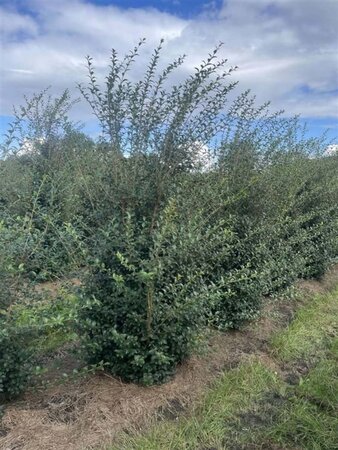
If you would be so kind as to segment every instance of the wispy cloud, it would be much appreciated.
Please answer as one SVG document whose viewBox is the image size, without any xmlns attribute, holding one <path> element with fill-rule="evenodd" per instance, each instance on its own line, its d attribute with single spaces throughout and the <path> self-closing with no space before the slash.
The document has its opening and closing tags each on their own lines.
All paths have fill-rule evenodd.
<svg viewBox="0 0 338 450">
<path fill-rule="evenodd" d="M 25 69 L 6 69 L 10 72 L 12 72 L 21 74 L 25 74 L 29 75 L 34 74 L 34 71 Z"/>
</svg>

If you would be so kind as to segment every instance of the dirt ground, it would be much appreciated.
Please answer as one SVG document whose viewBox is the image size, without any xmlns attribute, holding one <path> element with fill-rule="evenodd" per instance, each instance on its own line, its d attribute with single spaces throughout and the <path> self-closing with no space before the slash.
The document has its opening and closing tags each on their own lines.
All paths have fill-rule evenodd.
<svg viewBox="0 0 338 450">
<path fill-rule="evenodd" d="M 192 357 L 178 368 L 176 374 L 168 383 L 159 386 L 145 387 L 125 383 L 105 373 L 98 373 L 79 380 L 73 380 L 66 383 L 28 392 L 17 401 L 7 405 L 0 426 L 0 450 L 82 450 L 97 449 L 113 441 L 119 432 L 143 428 L 150 419 L 158 418 L 175 419 L 186 410 L 193 401 L 198 398 L 220 373 L 226 369 L 234 367 L 254 353 L 278 373 L 282 370 L 275 362 L 269 350 L 268 341 L 272 334 L 284 327 L 291 321 L 296 309 L 312 295 L 330 290 L 338 281 L 338 266 L 336 266 L 320 281 L 304 281 L 297 283 L 302 293 L 301 301 L 266 299 L 261 317 L 239 331 L 231 331 L 210 337 L 207 351 L 201 355 Z M 300 367 L 291 369 L 283 368 L 283 377 L 297 378 L 306 368 Z M 57 356 L 66 365 L 77 365 L 66 352 Z"/>
</svg>

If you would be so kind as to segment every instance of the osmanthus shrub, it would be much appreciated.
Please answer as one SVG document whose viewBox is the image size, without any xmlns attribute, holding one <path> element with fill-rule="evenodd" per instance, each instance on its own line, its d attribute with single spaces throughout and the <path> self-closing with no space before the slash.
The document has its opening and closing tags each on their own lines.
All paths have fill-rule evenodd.
<svg viewBox="0 0 338 450">
<path fill-rule="evenodd" d="M 33 366 L 31 362 L 32 351 L 28 349 L 27 343 L 25 341 L 27 334 L 26 330 L 16 329 L 13 323 L 11 326 L 4 320 L 0 318 L 0 397 L 7 399 L 15 397 L 21 393 L 25 388 L 33 371 Z"/>
<path fill-rule="evenodd" d="M 92 59 L 88 57 L 89 85 L 79 87 L 102 126 L 100 150 L 104 149 L 104 177 L 101 181 L 102 202 L 95 213 L 98 219 L 94 237 L 92 272 L 85 285 L 78 326 L 87 358 L 94 363 L 104 362 L 111 371 L 124 379 L 149 384 L 163 381 L 173 372 L 177 364 L 189 355 L 200 333 L 207 324 L 224 329 L 238 327 L 246 320 L 256 317 L 259 312 L 262 296 L 284 289 L 299 277 L 321 274 L 336 250 L 334 229 L 338 214 L 334 209 L 338 191 L 336 183 L 327 177 L 314 177 L 317 168 L 329 165 L 322 155 L 324 140 L 305 138 L 297 119 L 269 113 L 268 105 L 255 106 L 255 98 L 246 90 L 226 107 L 229 94 L 237 84 L 226 81 L 234 69 L 225 70 L 226 60 L 219 58 L 220 47 L 216 48 L 191 76 L 176 85 L 170 77 L 184 62 L 184 56 L 163 67 L 159 60 L 163 43 L 154 51 L 144 75 L 137 82 L 129 73 L 144 41 L 120 60 L 114 49 L 103 88 L 98 82 Z"/>
<path fill-rule="evenodd" d="M 224 251 L 227 242 L 232 240 L 231 234 L 224 224 L 219 225 L 213 229 L 209 226 L 203 227 L 187 216 L 184 222 L 179 215 L 179 209 L 174 200 L 162 212 L 156 232 L 149 236 L 148 224 L 137 225 L 133 216 L 128 213 L 123 224 L 115 222 L 111 223 L 100 240 L 102 247 L 100 257 L 86 286 L 83 296 L 83 304 L 79 314 L 78 325 L 85 351 L 91 363 L 105 362 L 108 369 L 126 380 L 150 384 L 164 381 L 174 372 L 176 365 L 190 354 L 205 326 L 210 293 L 207 288 L 207 277 L 211 258 Z"/>
<path fill-rule="evenodd" d="M 92 58 L 88 57 L 89 83 L 78 87 L 101 125 L 101 138 L 96 142 L 82 134 L 66 116 L 73 103 L 67 91 L 54 100 L 44 92 L 33 96 L 25 106 L 16 111 L 14 123 L 7 136 L 5 157 L 0 162 L 0 278 L 7 285 L 0 297 L 0 302 L 6 309 L 10 302 L 12 271 L 23 271 L 21 275 L 35 280 L 68 274 L 70 270 L 86 266 L 90 274 L 84 285 L 79 314 L 74 318 L 87 359 L 94 364 L 103 362 L 112 372 L 127 380 L 149 384 L 163 381 L 173 372 L 177 364 L 190 354 L 205 326 L 236 328 L 259 313 L 262 296 L 281 291 L 299 277 L 321 276 L 333 258 L 338 256 L 338 197 L 337 156 L 324 156 L 325 140 L 306 138 L 297 118 L 269 112 L 267 104 L 256 106 L 255 98 L 248 90 L 230 100 L 237 83 L 228 80 L 235 68 L 227 68 L 227 60 L 220 58 L 221 46 L 216 47 L 189 77 L 184 78 L 184 55 L 167 64 L 162 57 L 163 42 L 153 51 L 144 74 L 137 78 L 131 71 L 143 45 L 143 41 L 121 59 L 113 49 L 106 77 L 101 86 Z M 16 391 L 11 380 L 21 377 L 22 346 L 7 348 L 9 335 L 2 333 L 0 376 L 3 390 Z M 22 145 L 29 143 L 32 151 L 21 153 Z"/>
</svg>

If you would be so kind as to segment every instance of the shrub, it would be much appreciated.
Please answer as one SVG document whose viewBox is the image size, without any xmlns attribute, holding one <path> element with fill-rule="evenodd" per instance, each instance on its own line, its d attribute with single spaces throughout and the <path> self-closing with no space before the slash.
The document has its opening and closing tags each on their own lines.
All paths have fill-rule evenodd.
<svg viewBox="0 0 338 450">
<path fill-rule="evenodd" d="M 32 279 L 40 281 L 59 276 L 79 267 L 85 261 L 87 249 L 82 237 L 83 233 L 80 226 L 75 226 L 69 223 L 60 223 L 56 215 L 37 209 L 22 217 L 18 216 L 14 218 L 7 217 L 5 221 L 0 222 L 0 241 L 2 252 L 0 259 L 0 274 L 8 276 L 15 271 Z"/>
<path fill-rule="evenodd" d="M 79 317 L 79 328 L 85 350 L 91 363 L 108 362 L 110 370 L 128 380 L 149 383 L 164 381 L 174 370 L 177 364 L 188 356 L 207 323 L 213 294 L 209 287 L 217 260 L 225 264 L 230 259 L 235 238 L 231 228 L 231 219 L 222 218 L 220 203 L 223 193 L 223 188 L 217 175 L 193 173 L 181 176 L 171 190 L 171 196 L 154 227 L 151 217 L 140 222 L 138 217 L 129 213 L 120 222 L 116 219 L 98 236 L 96 247 L 96 267 L 86 286 L 83 296 L 84 305 Z"/>
<path fill-rule="evenodd" d="M 246 321 L 256 318 L 259 313 L 260 309 L 262 294 L 262 285 L 259 279 L 259 274 L 253 270 L 248 265 L 243 267 L 226 272 L 211 286 L 209 309 L 209 313 L 211 317 L 211 324 L 216 327 L 223 330 L 231 328 L 238 328 Z"/>
<path fill-rule="evenodd" d="M 106 238 L 101 242 L 102 248 L 101 257 L 84 293 L 84 305 L 80 313 L 79 326 L 86 352 L 91 363 L 106 362 L 111 371 L 127 380 L 150 384 L 164 381 L 174 371 L 176 364 L 188 356 L 199 332 L 201 332 L 204 321 L 205 294 L 203 290 L 203 280 L 199 257 L 200 235 L 189 233 L 188 228 L 175 224 L 174 205 L 165 210 L 166 219 L 153 237 L 149 235 L 146 225 L 141 229 L 135 226 L 132 216 L 128 215 L 123 226 L 113 223 L 106 231 Z"/>
<path fill-rule="evenodd" d="M 6 141 L 5 159 L 0 162 L 0 206 L 1 230 L 0 277 L 10 289 L 2 292 L 2 306 L 8 307 L 13 280 L 20 273 L 37 280 L 63 275 L 73 268 L 89 265 L 90 275 L 85 283 L 79 315 L 74 314 L 87 358 L 94 364 L 103 362 L 111 371 L 127 380 L 150 384 L 164 381 L 174 370 L 176 365 L 189 355 L 204 327 L 210 325 L 223 329 L 236 328 L 259 313 L 262 296 L 282 291 L 300 277 L 321 276 L 332 259 L 338 256 L 338 213 L 337 156 L 324 157 L 325 138 L 307 139 L 297 117 L 285 118 L 280 113 L 270 113 L 267 104 L 258 106 L 249 91 L 242 92 L 226 109 L 228 95 L 238 83 L 226 81 L 235 68 L 226 69 L 227 61 L 219 57 L 221 49 L 217 46 L 188 78 L 175 85 L 169 77 L 185 62 L 183 55 L 159 70 L 163 42 L 154 50 L 143 77 L 137 80 L 129 74 L 143 44 L 144 40 L 121 59 L 113 49 L 103 88 L 98 84 L 92 58 L 88 57 L 89 84 L 78 86 L 101 125 L 102 134 L 96 144 L 79 131 L 66 117 L 72 104 L 67 91 L 55 100 L 43 93 L 34 96 L 17 112 Z M 28 138 L 33 150 L 19 155 Z M 23 173 L 19 183 L 13 185 L 12 173 Z M 41 310 L 31 309 L 39 321 Z M 51 330 L 55 321 L 47 319 Z"/>
<path fill-rule="evenodd" d="M 26 330 L 16 329 L 12 326 L 8 326 L 5 322 L 1 321 L 0 336 L 0 395 L 2 394 L 4 398 L 11 398 L 20 394 L 26 386 L 32 373 L 31 356 L 31 351 L 28 350 L 26 341 L 27 335 Z"/>
</svg>

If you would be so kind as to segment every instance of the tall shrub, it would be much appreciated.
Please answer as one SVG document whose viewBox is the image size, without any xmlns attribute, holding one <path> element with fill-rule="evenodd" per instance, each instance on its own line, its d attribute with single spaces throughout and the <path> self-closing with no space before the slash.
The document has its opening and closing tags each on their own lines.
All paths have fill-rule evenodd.
<svg viewBox="0 0 338 450">
<path fill-rule="evenodd" d="M 103 198 L 92 223 L 101 228 L 95 251 L 96 262 L 83 294 L 83 308 L 79 318 L 79 328 L 88 358 L 94 362 L 104 361 L 111 371 L 128 380 L 150 383 L 163 381 L 189 353 L 199 331 L 208 324 L 222 328 L 237 327 L 258 314 L 262 296 L 287 287 L 298 277 L 320 272 L 329 259 L 325 250 L 331 241 L 335 214 L 332 209 L 337 189 L 332 184 L 332 196 L 317 210 L 314 205 L 324 199 L 323 183 L 309 180 L 313 165 L 322 164 L 323 140 L 306 138 L 297 118 L 283 118 L 282 113 L 270 114 L 267 104 L 256 106 L 254 97 L 247 91 L 241 94 L 226 108 L 228 94 L 237 84 L 226 82 L 233 69 L 225 70 L 226 60 L 219 58 L 220 47 L 216 48 L 189 78 L 176 85 L 170 84 L 170 75 L 184 63 L 184 57 L 179 58 L 158 72 L 163 42 L 154 51 L 143 78 L 135 82 L 129 72 L 143 44 L 142 42 L 120 60 L 113 49 L 105 84 L 102 88 L 98 82 L 92 59 L 88 57 L 89 85 L 79 87 L 102 126 L 102 141 L 98 147 L 100 157 L 105 162 L 104 177 L 99 179 Z M 328 227 L 322 224 L 323 217 L 330 217 Z M 300 191 L 307 185 L 306 194 Z"/>
</svg>

